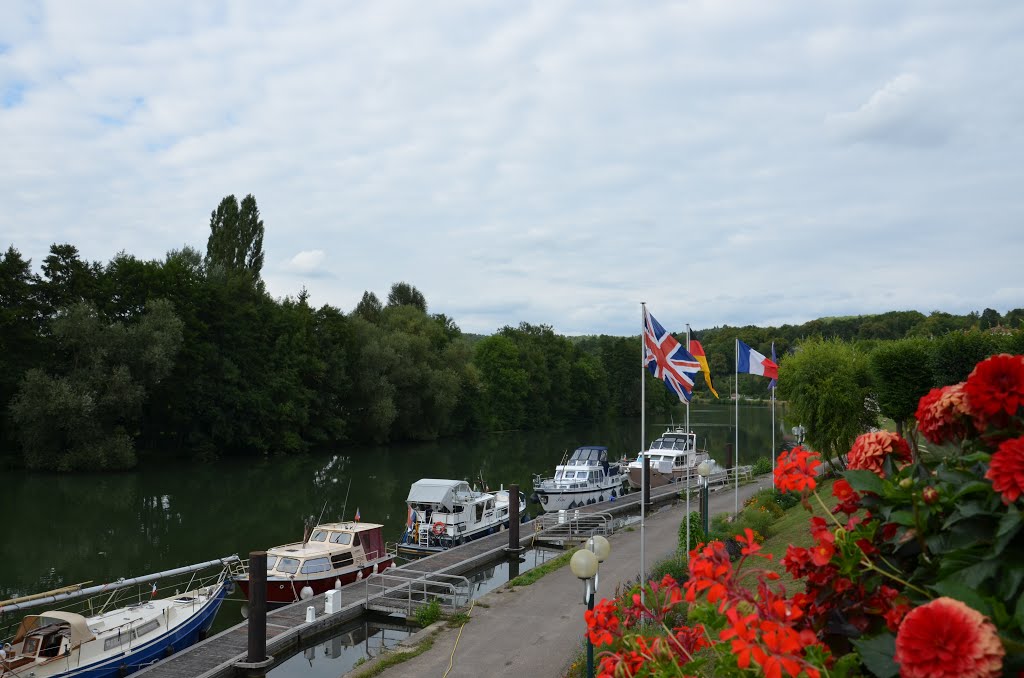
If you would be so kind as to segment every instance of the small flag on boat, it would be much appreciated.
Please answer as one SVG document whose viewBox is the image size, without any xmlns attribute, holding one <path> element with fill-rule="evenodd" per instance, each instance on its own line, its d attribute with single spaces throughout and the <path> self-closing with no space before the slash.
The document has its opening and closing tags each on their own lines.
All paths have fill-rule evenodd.
<svg viewBox="0 0 1024 678">
<path fill-rule="evenodd" d="M 407 523 L 407 527 L 411 529 L 416 521 L 416 513 L 411 507 L 408 507 Z"/>
<path fill-rule="evenodd" d="M 354 517 L 354 521 L 358 522 L 362 519 L 361 518 L 360 512 L 358 506 Z"/>
<path fill-rule="evenodd" d="M 155 597 L 157 593 L 157 587 L 156 583 L 153 583 L 151 593 L 151 598 L 155 598 Z"/>
</svg>

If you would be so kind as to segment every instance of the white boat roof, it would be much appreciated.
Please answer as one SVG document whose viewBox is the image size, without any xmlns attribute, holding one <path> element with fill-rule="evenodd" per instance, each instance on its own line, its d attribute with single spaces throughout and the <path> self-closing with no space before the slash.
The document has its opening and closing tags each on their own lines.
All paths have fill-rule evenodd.
<svg viewBox="0 0 1024 678">
<path fill-rule="evenodd" d="M 89 628 L 85 618 L 78 614 L 62 611 L 48 611 L 38 615 L 28 615 L 24 617 L 13 640 L 14 643 L 20 642 L 28 633 L 49 623 L 60 622 L 68 622 L 70 629 L 70 641 L 73 646 L 92 640 L 96 637 Z"/>
<path fill-rule="evenodd" d="M 407 499 L 408 504 L 436 504 L 448 510 L 452 509 L 460 494 L 464 495 L 463 499 L 477 497 L 480 493 L 474 493 L 466 481 L 442 479 L 421 479 L 412 484 Z"/>
</svg>

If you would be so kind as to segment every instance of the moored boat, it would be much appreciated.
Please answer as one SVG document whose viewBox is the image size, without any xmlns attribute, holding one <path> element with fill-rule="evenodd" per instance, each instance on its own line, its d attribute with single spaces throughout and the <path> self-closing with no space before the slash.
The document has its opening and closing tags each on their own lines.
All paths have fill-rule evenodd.
<svg viewBox="0 0 1024 678">
<path fill-rule="evenodd" d="M 641 475 L 645 457 L 650 459 L 650 483 L 652 488 L 679 482 L 695 482 L 697 477 L 697 466 L 703 461 L 713 462 L 708 452 L 697 448 L 697 435 L 678 426 L 667 430 L 651 443 L 650 448 L 639 455 L 637 459 L 629 463 L 628 473 L 630 488 L 640 489 L 642 481 Z"/>
<path fill-rule="evenodd" d="M 609 462 L 607 446 L 581 446 L 575 450 L 569 459 L 556 466 L 554 477 L 548 478 L 535 477 L 533 484 L 535 498 L 544 511 L 571 509 L 616 498 L 628 489 L 628 478 L 624 462 L 617 463 Z"/>
<path fill-rule="evenodd" d="M 346 521 L 320 524 L 308 532 L 305 541 L 273 547 L 267 550 L 267 602 L 271 604 L 286 604 L 337 588 L 386 569 L 394 564 L 395 554 L 386 550 L 381 524 Z M 234 577 L 245 596 L 249 595 L 249 574 L 247 569 Z"/>
<path fill-rule="evenodd" d="M 4 613 L 88 596 L 98 602 L 88 614 L 62 609 L 54 609 L 24 616 L 14 636 L 0 649 L 0 676 L 26 678 L 111 678 L 130 674 L 204 638 L 231 586 L 227 568 L 238 561 L 237 555 L 227 558 L 104 585 L 39 597 L 27 602 L 0 603 L 0 612 Z M 176 589 L 173 596 L 157 597 L 156 580 L 191 573 L 193 577 L 184 590 Z M 130 603 L 119 597 L 122 592 L 146 582 L 154 582 L 149 595 L 133 596 Z M 219 574 L 197 579 L 196 572 L 220 565 Z"/>
<path fill-rule="evenodd" d="M 399 555 L 420 556 L 442 551 L 496 532 L 509 526 L 510 514 L 510 493 L 504 489 L 492 492 L 474 490 L 466 481 L 439 479 L 422 479 L 412 484 L 407 500 L 408 514 L 407 527 L 397 547 Z M 525 493 L 518 492 L 520 522 L 529 520 L 526 510 Z"/>
</svg>

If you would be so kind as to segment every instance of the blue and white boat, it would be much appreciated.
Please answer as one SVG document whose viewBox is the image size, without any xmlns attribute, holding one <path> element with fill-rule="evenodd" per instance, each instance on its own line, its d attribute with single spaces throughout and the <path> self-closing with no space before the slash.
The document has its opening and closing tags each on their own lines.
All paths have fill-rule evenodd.
<svg viewBox="0 0 1024 678">
<path fill-rule="evenodd" d="M 226 558 L 90 588 L 38 597 L 22 602 L 0 603 L 1 613 L 86 597 L 102 603 L 88 613 L 71 612 L 66 609 L 55 609 L 25 616 L 16 633 L 0 650 L 0 675 L 4 678 L 112 678 L 127 675 L 156 662 L 204 638 L 231 586 L 227 569 L 239 561 L 236 555 Z M 156 580 L 193 573 L 191 582 L 168 597 L 157 597 Z M 138 594 L 129 602 L 122 597 L 123 590 L 154 581 L 149 595 Z M 199 571 L 220 565 L 220 573 L 204 578 L 198 578 Z"/>
<path fill-rule="evenodd" d="M 439 479 L 422 479 L 412 484 L 407 500 L 408 510 L 407 528 L 397 546 L 398 553 L 407 556 L 422 556 L 441 551 L 499 531 L 510 526 L 510 493 L 504 489 L 492 492 L 474 490 L 466 481 Z M 520 522 L 528 521 L 525 493 L 518 492 Z"/>
</svg>

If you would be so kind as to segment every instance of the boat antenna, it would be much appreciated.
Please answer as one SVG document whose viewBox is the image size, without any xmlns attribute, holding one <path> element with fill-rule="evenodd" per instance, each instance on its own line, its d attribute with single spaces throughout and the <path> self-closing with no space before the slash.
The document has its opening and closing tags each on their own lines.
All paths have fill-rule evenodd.
<svg viewBox="0 0 1024 678">
<path fill-rule="evenodd" d="M 340 520 L 340 522 L 344 522 L 344 517 L 347 507 L 347 503 L 351 486 L 352 480 L 351 475 L 350 477 L 342 510 Z"/>
</svg>

